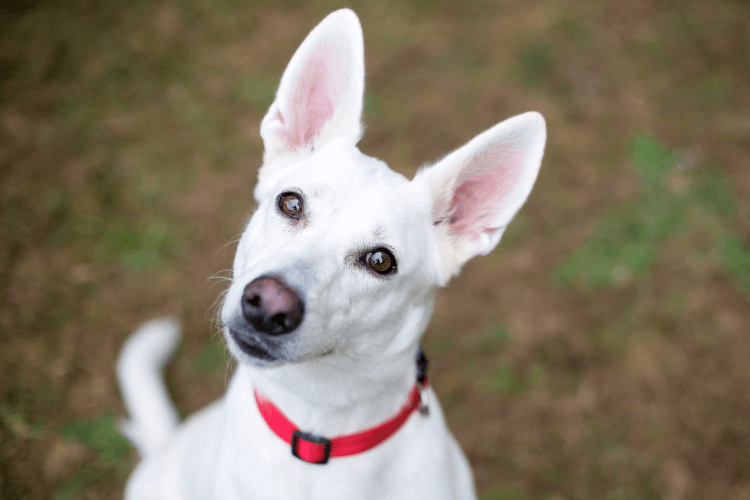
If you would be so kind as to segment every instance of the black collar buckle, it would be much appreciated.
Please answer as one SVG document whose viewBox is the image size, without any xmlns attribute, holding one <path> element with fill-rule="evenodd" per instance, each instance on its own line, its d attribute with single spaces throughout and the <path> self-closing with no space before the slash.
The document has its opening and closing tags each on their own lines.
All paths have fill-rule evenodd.
<svg viewBox="0 0 750 500">
<path fill-rule="evenodd" d="M 327 463 L 330 457 L 331 449 L 331 441 L 327 438 L 303 431 L 298 429 L 293 432 L 291 442 L 291 450 L 293 455 L 303 461 L 314 464 L 323 464 Z"/>
<path fill-rule="evenodd" d="M 417 381 L 417 385 L 420 397 L 420 403 L 418 409 L 421 416 L 429 416 L 429 405 L 427 387 L 426 389 L 427 381 L 427 370 L 429 363 L 420 345 L 416 357 Z"/>
</svg>

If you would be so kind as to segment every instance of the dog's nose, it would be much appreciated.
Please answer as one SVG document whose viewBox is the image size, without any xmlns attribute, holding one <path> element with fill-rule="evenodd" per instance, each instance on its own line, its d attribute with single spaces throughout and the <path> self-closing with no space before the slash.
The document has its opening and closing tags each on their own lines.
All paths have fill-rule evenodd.
<svg viewBox="0 0 750 500">
<path fill-rule="evenodd" d="M 297 328 L 303 319 L 304 311 L 304 305 L 297 292 L 284 283 L 282 279 L 275 277 L 260 277 L 249 283 L 245 288 L 242 299 L 242 311 L 244 316 L 256 331 L 272 335 L 277 335 L 291 332 Z"/>
</svg>

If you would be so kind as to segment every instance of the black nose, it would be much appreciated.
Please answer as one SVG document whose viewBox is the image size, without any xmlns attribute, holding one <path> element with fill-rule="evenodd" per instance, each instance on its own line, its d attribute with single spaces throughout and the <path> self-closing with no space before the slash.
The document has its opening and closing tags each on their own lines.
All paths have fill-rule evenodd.
<svg viewBox="0 0 750 500">
<path fill-rule="evenodd" d="M 272 335 L 277 335 L 291 332 L 298 327 L 304 317 L 304 305 L 297 292 L 284 283 L 279 277 L 260 277 L 249 283 L 245 288 L 242 299 L 242 311 L 244 316 L 256 331 Z"/>
</svg>

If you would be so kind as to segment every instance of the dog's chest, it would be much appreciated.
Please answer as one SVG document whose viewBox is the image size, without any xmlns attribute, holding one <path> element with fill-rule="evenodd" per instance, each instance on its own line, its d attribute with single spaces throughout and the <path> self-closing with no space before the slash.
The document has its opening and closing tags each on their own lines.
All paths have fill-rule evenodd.
<svg viewBox="0 0 750 500">
<path fill-rule="evenodd" d="M 233 401 L 224 400 L 189 418 L 181 428 L 166 457 L 161 457 L 160 463 L 142 463 L 149 471 L 139 475 L 160 477 L 159 499 L 204 500 L 210 498 L 225 500 L 334 499 L 443 498 L 471 498 L 472 491 L 460 495 L 461 484 L 471 485 L 471 475 L 465 459 L 445 428 L 440 409 L 435 404 L 428 418 L 415 413 L 395 435 L 371 450 L 355 456 L 332 459 L 325 465 L 310 464 L 293 457 L 289 446 L 270 431 L 258 412 L 245 411 L 238 413 Z M 171 473 L 162 467 L 163 463 L 172 463 Z M 140 495 L 127 498 L 150 498 Z"/>
<path fill-rule="evenodd" d="M 403 498 L 405 491 L 412 491 L 411 499 L 432 493 L 429 498 L 441 498 L 439 491 L 429 492 L 452 473 L 445 470 L 436 476 L 444 478 L 432 485 L 420 482 L 422 478 L 435 477 L 435 471 L 425 476 L 428 470 L 442 468 L 435 466 L 448 451 L 428 453 L 433 443 L 411 444 L 424 433 L 422 417 L 416 414 L 397 434 L 374 449 L 355 456 L 332 459 L 324 465 L 306 463 L 292 456 L 290 446 L 271 433 L 260 416 L 253 415 L 246 422 L 247 426 L 225 434 L 219 462 L 215 468 L 215 480 L 223 491 L 215 498 L 230 499 L 256 498 L 261 499 L 366 499 Z"/>
</svg>

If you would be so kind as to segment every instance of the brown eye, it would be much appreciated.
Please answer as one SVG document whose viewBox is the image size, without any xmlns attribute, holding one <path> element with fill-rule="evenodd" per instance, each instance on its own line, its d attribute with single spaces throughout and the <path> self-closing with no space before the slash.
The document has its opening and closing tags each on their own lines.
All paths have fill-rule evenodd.
<svg viewBox="0 0 750 500">
<path fill-rule="evenodd" d="M 281 211 L 290 217 L 297 219 L 299 218 L 303 210 L 303 203 L 301 197 L 293 193 L 282 193 L 279 198 L 278 204 Z"/>
<path fill-rule="evenodd" d="M 391 253 L 388 250 L 381 248 L 368 252 L 365 257 L 365 263 L 372 269 L 380 274 L 387 274 L 393 272 L 395 269 L 395 259 Z"/>
</svg>

